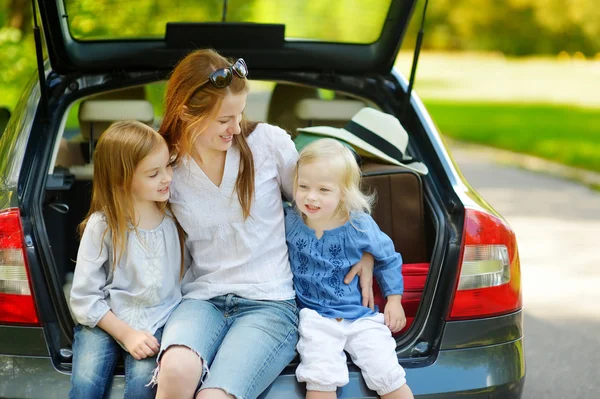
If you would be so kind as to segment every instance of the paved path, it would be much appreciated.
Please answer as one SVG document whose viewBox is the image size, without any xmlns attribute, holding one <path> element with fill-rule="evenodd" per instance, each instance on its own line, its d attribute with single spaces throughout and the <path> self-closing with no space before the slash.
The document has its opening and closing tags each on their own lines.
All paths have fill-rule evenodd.
<svg viewBox="0 0 600 399">
<path fill-rule="evenodd" d="M 600 194 L 581 185 L 550 176 L 492 163 L 487 156 L 470 149 L 457 146 L 452 149 L 452 153 L 469 183 L 497 210 L 507 219 L 517 235 L 521 259 L 525 313 L 525 349 L 527 365 L 527 375 L 524 399 L 566 398 L 579 399 L 591 399 L 600 397 L 600 259 Z"/>
</svg>

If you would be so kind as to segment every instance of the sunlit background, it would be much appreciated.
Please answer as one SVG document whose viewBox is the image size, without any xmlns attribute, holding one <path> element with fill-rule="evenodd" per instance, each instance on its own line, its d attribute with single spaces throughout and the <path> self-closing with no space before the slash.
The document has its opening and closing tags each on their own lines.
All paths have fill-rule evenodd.
<svg viewBox="0 0 600 399">
<path fill-rule="evenodd" d="M 600 235 L 600 205 L 599 182 L 588 187 L 514 168 L 499 166 L 491 161 L 503 149 L 519 155 L 528 154 L 563 165 L 594 172 L 600 172 L 600 8 L 597 0 L 430 0 L 425 27 L 424 43 L 417 72 L 415 89 L 429 110 L 470 183 L 510 222 L 517 234 L 521 253 L 526 326 L 526 350 L 528 370 L 525 399 L 552 398 L 597 398 L 597 366 L 600 361 L 600 305 L 600 254 L 597 248 Z M 390 0 L 228 0 L 233 11 L 228 20 L 262 22 L 285 21 L 287 36 L 366 43 L 376 40 L 379 30 L 372 22 L 384 20 Z M 220 21 L 222 0 L 66 0 L 72 34 L 81 40 L 116 37 L 163 36 L 166 20 Z M 36 72 L 30 0 L 0 0 L 0 107 L 14 108 L 24 84 Z M 419 1 L 396 65 L 408 77 L 424 2 Z M 327 23 L 330 15 L 343 15 L 344 23 Z M 151 101 L 160 101 L 160 93 L 150 90 Z M 106 12 L 107 7 L 117 6 L 120 12 Z M 538 170 L 547 171 L 550 167 L 543 162 Z M 312 15 L 311 20 L 304 20 L 297 15 Z"/>
<path fill-rule="evenodd" d="M 435 0 L 429 2 L 425 30 L 424 51 L 421 55 L 415 87 L 445 136 L 527 153 L 574 166 L 600 171 L 600 29 L 600 9 L 594 0 Z M 372 21 L 383 21 L 390 0 L 298 1 L 263 0 L 229 0 L 230 20 L 265 22 L 276 20 L 286 22 L 286 36 L 367 43 L 376 40 L 379 29 Z M 222 1 L 168 0 L 138 0 L 134 2 L 111 0 L 66 0 L 72 34 L 80 40 L 113 37 L 163 36 L 166 20 L 220 20 Z M 0 0 L 0 106 L 14 107 L 21 89 L 35 70 L 34 48 L 32 34 L 31 0 Z M 397 62 L 400 68 L 408 76 L 419 19 L 414 17 Z M 345 23 L 325 23 L 330 15 L 344 15 Z M 424 1 L 416 6 L 415 15 L 421 16 Z M 303 20 L 297 15 L 311 15 L 311 21 Z M 369 15 L 366 19 L 364 13 L 366 3 Z M 104 12 L 109 6 L 114 12 Z"/>
</svg>

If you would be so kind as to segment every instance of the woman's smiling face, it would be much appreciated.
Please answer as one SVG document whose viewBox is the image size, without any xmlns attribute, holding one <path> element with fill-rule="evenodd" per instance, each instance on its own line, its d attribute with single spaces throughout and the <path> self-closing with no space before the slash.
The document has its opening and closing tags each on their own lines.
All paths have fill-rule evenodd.
<svg viewBox="0 0 600 399">
<path fill-rule="evenodd" d="M 231 146 L 233 142 L 233 136 L 241 133 L 240 123 L 242 119 L 242 114 L 245 108 L 247 95 L 245 92 L 240 94 L 227 94 L 224 98 L 221 106 L 215 118 L 206 122 L 201 126 L 206 128 L 203 131 L 196 139 L 194 145 L 197 152 L 203 152 L 207 150 L 220 151 L 227 151 Z"/>
</svg>

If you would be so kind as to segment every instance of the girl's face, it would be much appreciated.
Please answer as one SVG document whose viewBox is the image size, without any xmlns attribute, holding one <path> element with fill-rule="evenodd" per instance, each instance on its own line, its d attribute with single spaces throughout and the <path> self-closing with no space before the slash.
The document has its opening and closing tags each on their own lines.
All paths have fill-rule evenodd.
<svg viewBox="0 0 600 399">
<path fill-rule="evenodd" d="M 220 109 L 215 119 L 209 120 L 205 123 L 206 128 L 198 137 L 194 143 L 196 151 L 201 152 L 208 150 L 219 151 L 226 151 L 231 147 L 234 135 L 240 134 L 241 130 L 240 125 L 242 114 L 245 108 L 247 95 L 245 92 L 238 94 L 229 94 L 225 96 Z"/>
<path fill-rule="evenodd" d="M 131 186 L 131 191 L 134 201 L 137 203 L 148 201 L 159 202 L 167 201 L 169 197 L 169 189 L 173 173 L 170 163 L 170 158 L 168 149 L 166 143 L 161 142 L 157 147 L 138 163 L 133 174 Z"/>
<path fill-rule="evenodd" d="M 340 183 L 341 179 L 340 173 L 330 166 L 332 165 L 326 161 L 317 161 L 309 163 L 301 164 L 298 168 L 298 182 L 294 198 L 299 209 L 310 221 L 328 221 L 334 218 L 339 204 L 343 199 Z"/>
</svg>

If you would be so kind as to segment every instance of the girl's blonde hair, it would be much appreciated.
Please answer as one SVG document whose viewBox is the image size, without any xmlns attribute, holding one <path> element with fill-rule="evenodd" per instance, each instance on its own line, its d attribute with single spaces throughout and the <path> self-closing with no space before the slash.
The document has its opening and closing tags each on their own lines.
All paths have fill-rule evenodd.
<svg viewBox="0 0 600 399">
<path fill-rule="evenodd" d="M 327 138 L 314 141 L 306 146 L 301 150 L 294 174 L 294 191 L 296 191 L 298 186 L 298 171 L 300 166 L 320 161 L 326 161 L 333 169 L 339 173 L 340 179 L 340 186 L 342 194 L 342 199 L 336 210 L 335 217 L 341 217 L 350 218 L 350 214 L 354 212 L 361 212 L 370 213 L 375 199 L 375 194 L 365 194 L 361 188 L 361 174 L 360 169 L 354 155 L 350 149 L 336 140 Z"/>
<path fill-rule="evenodd" d="M 217 88 L 208 82 L 210 75 L 217 69 L 230 67 L 233 63 L 212 49 L 202 49 L 191 52 L 176 65 L 170 77 L 166 88 L 165 103 L 165 114 L 158 132 L 166 138 L 175 163 L 179 163 L 183 156 L 192 154 L 194 142 L 203 131 L 197 128 L 207 121 L 216 118 L 226 95 L 231 94 L 235 95 L 249 92 L 249 87 L 247 79 L 241 78 L 234 73 L 231 83 L 225 88 Z M 254 193 L 254 162 L 251 150 L 247 142 L 247 138 L 256 128 L 257 123 L 247 121 L 244 115 L 240 124 L 242 134 L 234 135 L 233 139 L 240 151 L 241 157 L 236 185 L 236 190 L 243 213 L 245 219 L 250 215 L 251 204 Z"/>
<path fill-rule="evenodd" d="M 134 172 L 139 163 L 162 144 L 166 145 L 164 138 L 149 126 L 137 121 L 122 121 L 114 123 L 100 136 L 93 155 L 94 164 L 92 198 L 90 208 L 86 217 L 79 226 L 79 232 L 81 236 L 91 216 L 97 212 L 103 213 L 108 229 L 102 234 L 102 242 L 106 234 L 110 231 L 113 251 L 112 258 L 115 265 L 119 262 L 127 244 L 127 234 L 132 228 L 138 233 L 135 225 L 134 204 L 131 188 Z M 176 221 L 180 241 L 181 253 L 181 270 L 183 270 L 184 242 L 183 230 Z M 169 204 L 165 201 L 157 203 L 162 214 L 165 215 Z"/>
</svg>

